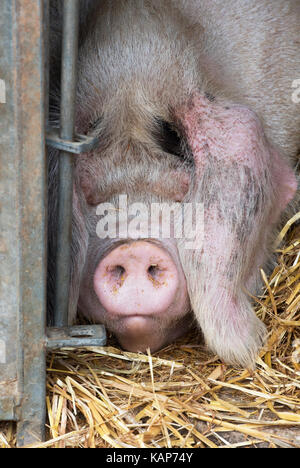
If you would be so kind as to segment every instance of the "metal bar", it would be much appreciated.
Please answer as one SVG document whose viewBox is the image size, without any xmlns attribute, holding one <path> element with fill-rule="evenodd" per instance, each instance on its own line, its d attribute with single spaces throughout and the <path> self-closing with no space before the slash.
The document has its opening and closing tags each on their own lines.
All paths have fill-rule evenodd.
<svg viewBox="0 0 300 468">
<path fill-rule="evenodd" d="M 104 325 L 79 325 L 79 326 L 55 328 L 47 328 L 47 350 L 53 350 L 63 348 L 83 347 L 96 346 L 104 346 L 106 342 L 106 331 Z"/>
<path fill-rule="evenodd" d="M 1 202 L 0 217 L 0 382 L 0 419 L 10 419 L 18 421 L 17 441 L 20 446 L 43 438 L 45 423 L 45 330 L 46 286 L 46 168 L 44 128 L 44 94 L 43 29 L 42 25 L 43 11 L 43 0 L 3 0 L 1 4 L 0 27 L 0 41 L 2 48 L 0 60 L 0 80 L 3 84 L 0 99 L 0 198 Z"/>
<path fill-rule="evenodd" d="M 19 182 L 18 189 L 18 212 L 19 258 L 20 266 L 18 282 L 20 299 L 18 329 L 19 339 L 18 366 L 19 370 L 18 377 L 21 398 L 15 412 L 18 420 L 17 431 L 17 444 L 21 446 L 44 439 L 45 421 L 45 383 L 46 379 L 45 362 L 46 279 L 46 199 L 47 187 L 45 145 L 45 104 L 44 81 L 43 0 L 12 0 L 15 56 L 14 88 L 16 92 L 14 105 L 15 117 L 14 127 L 18 135 L 17 145 Z"/>
<path fill-rule="evenodd" d="M 55 284 L 54 323 L 56 327 L 66 326 L 68 323 L 68 312 L 70 281 L 71 253 L 72 217 L 73 166 L 72 154 L 65 152 L 61 152 L 59 159 L 58 217 L 58 231 L 56 261 Z M 63 7 L 63 35 L 62 58 L 61 101 L 61 119 L 60 124 L 61 132 L 60 137 L 64 140 L 74 140 L 74 134 L 76 93 L 79 23 L 79 0 L 64 0 Z"/>
<path fill-rule="evenodd" d="M 92 137 L 84 135 L 76 134 L 74 137 L 74 141 L 65 140 L 61 139 L 57 130 L 53 128 L 48 128 L 46 139 L 46 144 L 58 150 L 68 152 L 76 155 L 90 151 L 97 147 L 99 143 L 99 137 Z"/>
<path fill-rule="evenodd" d="M 19 162 L 20 180 L 19 194 L 20 200 L 20 220 L 19 233 L 21 241 L 20 253 L 22 265 L 20 276 L 21 314 L 19 328 L 22 335 L 22 369 L 23 375 L 19 377 L 22 388 L 22 401 L 17 413 L 19 421 L 17 427 L 17 444 L 21 446 L 44 439 L 45 431 L 46 366 L 45 345 L 46 307 L 46 262 L 47 174 L 45 144 L 45 110 L 44 30 L 43 26 L 44 6 L 43 0 L 33 2 L 29 0 L 16 0 L 15 5 L 15 22 L 18 26 L 17 40 L 18 72 L 16 87 L 18 91 L 18 125 L 20 158 Z"/>
<path fill-rule="evenodd" d="M 49 94 L 50 72 L 50 4 L 50 0 L 43 0 L 43 9 L 44 7 L 43 16 L 44 48 L 44 82 L 45 104 L 45 116 L 46 128 L 48 127 L 49 117 Z"/>
<path fill-rule="evenodd" d="M 16 71 L 16 56 L 15 35 L 13 26 L 14 4 L 11 0 L 6 0 L 1 4 L 0 27 L 0 42 L 1 46 L 0 67 L 0 168 L 0 250 L 0 420 L 16 420 L 15 407 L 20 392 L 18 376 L 19 372 L 19 361 L 20 337 L 18 327 L 20 308 L 19 272 L 21 267 L 19 254 L 20 242 L 18 225 L 20 216 L 18 208 L 19 200 L 18 194 L 19 180 L 18 168 L 19 164 L 18 131 L 15 125 L 17 104 L 17 91 L 14 78 Z"/>
</svg>

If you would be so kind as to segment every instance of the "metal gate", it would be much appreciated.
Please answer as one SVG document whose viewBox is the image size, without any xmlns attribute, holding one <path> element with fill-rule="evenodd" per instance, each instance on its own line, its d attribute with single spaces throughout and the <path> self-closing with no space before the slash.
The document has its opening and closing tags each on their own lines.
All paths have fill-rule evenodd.
<svg viewBox="0 0 300 468">
<path fill-rule="evenodd" d="M 69 327 L 46 330 L 46 207 L 47 195 L 46 152 L 45 148 L 47 111 L 47 46 L 49 0 L 1 0 L 0 41 L 1 46 L 0 67 L 0 420 L 17 420 L 17 444 L 21 446 L 44 439 L 45 422 L 45 360 L 47 347 L 53 349 L 66 346 L 102 345 L 106 341 L 103 326 Z M 57 144 L 69 148 L 61 156 L 64 165 L 72 165 L 71 152 L 76 152 L 72 146 L 72 135 L 66 134 Z M 65 14 L 69 10 L 69 19 L 73 14 L 73 29 L 79 5 L 79 0 L 65 0 Z M 62 303 L 67 304 L 68 284 L 65 291 L 60 291 Z M 62 232 L 61 239 L 66 251 L 69 240 Z M 72 179 L 70 174 L 69 183 L 69 219 L 71 219 L 70 194 Z M 68 276 L 69 259 L 65 257 L 66 268 Z M 65 324 L 65 317 L 62 322 L 55 320 L 60 326 Z M 66 54 L 64 61 L 73 60 Z M 56 144 L 50 136 L 49 144 Z M 71 44 L 65 43 L 66 51 Z M 82 151 L 86 146 L 82 143 Z"/>
</svg>

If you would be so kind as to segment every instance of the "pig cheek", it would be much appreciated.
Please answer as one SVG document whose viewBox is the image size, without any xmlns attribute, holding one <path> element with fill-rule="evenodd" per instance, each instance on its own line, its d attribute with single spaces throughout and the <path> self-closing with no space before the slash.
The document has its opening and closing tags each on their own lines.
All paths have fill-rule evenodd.
<svg viewBox="0 0 300 468">
<path fill-rule="evenodd" d="M 176 173 L 171 173 L 169 176 L 170 179 L 176 181 L 174 185 L 174 191 L 171 195 L 170 198 L 176 202 L 182 202 L 186 196 L 189 190 L 191 182 L 191 175 L 187 173 L 182 173 L 179 175 Z M 160 192 L 162 191 L 161 185 L 159 188 Z"/>
<path fill-rule="evenodd" d="M 99 302 L 95 293 L 92 287 L 85 280 L 80 288 L 78 303 L 77 307 L 79 312 L 85 317 L 90 320 L 94 323 L 100 323 L 105 325 L 105 311 Z"/>
<path fill-rule="evenodd" d="M 88 205 L 95 206 L 99 204 L 102 201 L 97 181 L 102 180 L 103 176 L 103 172 L 101 166 L 95 162 L 95 160 L 92 154 L 90 155 L 85 154 L 80 157 L 77 163 L 76 167 L 75 176 L 75 184 L 78 191 L 82 193 L 85 200 Z"/>
<path fill-rule="evenodd" d="M 92 181 L 92 177 L 90 177 L 86 174 L 84 174 L 79 177 L 79 186 L 83 194 L 87 204 L 91 206 L 95 206 L 99 204 L 100 203 L 100 199 L 94 186 L 95 185 Z"/>
</svg>

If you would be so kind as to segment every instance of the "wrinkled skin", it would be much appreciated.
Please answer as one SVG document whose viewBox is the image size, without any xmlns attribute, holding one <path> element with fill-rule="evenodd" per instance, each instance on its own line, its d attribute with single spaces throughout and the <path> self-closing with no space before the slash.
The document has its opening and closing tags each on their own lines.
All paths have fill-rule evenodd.
<svg viewBox="0 0 300 468">
<path fill-rule="evenodd" d="M 300 78 L 299 53 L 298 49 L 300 12 L 296 1 L 263 2 L 230 0 L 224 9 L 222 1 L 93 1 L 82 3 L 76 131 L 80 133 L 99 136 L 100 144 L 94 151 L 76 158 L 73 204 L 72 275 L 70 302 L 70 321 L 74 320 L 77 310 L 96 323 L 104 323 L 117 337 L 124 349 L 145 351 L 149 347 L 154 351 L 173 341 L 197 323 L 209 348 L 229 363 L 251 367 L 265 336 L 265 328 L 253 311 L 250 294 L 255 294 L 260 283 L 259 269 L 266 267 L 278 225 L 295 206 L 297 183 L 293 168 L 299 146 L 300 108 L 291 98 L 293 80 Z M 98 205 L 111 202 L 118 212 L 119 195 L 128 196 L 128 204 L 142 203 L 150 210 L 154 203 L 199 203 L 203 208 L 203 235 L 196 233 L 196 248 L 186 249 L 185 238 L 177 238 L 174 233 L 183 219 L 173 217 L 171 223 L 171 237 L 165 237 L 158 225 L 155 238 L 148 231 L 138 239 L 119 235 L 123 228 L 119 218 L 117 233 L 113 238 L 102 239 L 97 235 Z M 57 153 L 49 151 L 49 301 L 51 306 L 55 242 Z M 52 41 L 52 124 L 57 123 L 59 110 L 59 86 L 56 78 L 59 37 L 59 2 L 53 0 L 55 31 Z"/>
</svg>

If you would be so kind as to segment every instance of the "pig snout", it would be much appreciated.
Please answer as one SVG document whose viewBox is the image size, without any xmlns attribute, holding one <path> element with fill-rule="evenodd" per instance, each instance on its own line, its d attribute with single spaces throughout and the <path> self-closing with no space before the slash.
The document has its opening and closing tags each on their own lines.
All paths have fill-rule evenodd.
<svg viewBox="0 0 300 468">
<path fill-rule="evenodd" d="M 145 316 L 164 313 L 173 305 L 179 286 L 179 275 L 176 266 L 168 254 L 159 247 L 146 242 L 139 242 L 129 245 L 125 244 L 114 249 L 100 262 L 96 270 L 94 280 L 94 288 L 100 302 L 110 315 L 131 316 L 141 315 Z"/>
<path fill-rule="evenodd" d="M 120 245 L 105 256 L 99 263 L 95 271 L 93 284 L 95 293 L 104 312 L 107 323 L 118 323 L 116 333 L 121 344 L 125 349 L 133 351 L 144 351 L 149 347 L 152 351 L 158 349 L 167 342 L 172 340 L 182 333 L 182 327 L 174 326 L 183 314 L 188 313 L 189 303 L 185 278 L 180 266 L 176 264 L 169 253 L 161 247 L 151 242 L 143 241 L 137 241 L 132 243 Z"/>
</svg>

